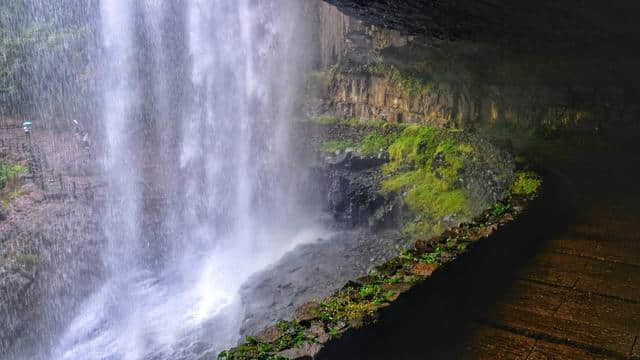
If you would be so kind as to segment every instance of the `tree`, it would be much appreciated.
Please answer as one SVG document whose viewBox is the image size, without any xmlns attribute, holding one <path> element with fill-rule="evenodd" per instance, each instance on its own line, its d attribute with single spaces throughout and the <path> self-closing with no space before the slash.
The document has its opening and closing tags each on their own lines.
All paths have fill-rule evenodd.
<svg viewBox="0 0 640 360">
<path fill-rule="evenodd" d="M 42 106 L 43 102 L 51 103 L 59 94 L 60 86 L 77 88 L 80 77 L 76 75 L 82 72 L 88 65 L 86 50 L 87 20 L 81 16 L 66 17 L 65 14 L 82 14 L 82 11 L 77 11 L 82 2 L 76 1 L 56 1 L 55 8 L 40 1 L 21 0 L 13 0 L 0 3 L 0 106 L 3 114 L 12 114 L 31 111 L 36 104 Z"/>
</svg>

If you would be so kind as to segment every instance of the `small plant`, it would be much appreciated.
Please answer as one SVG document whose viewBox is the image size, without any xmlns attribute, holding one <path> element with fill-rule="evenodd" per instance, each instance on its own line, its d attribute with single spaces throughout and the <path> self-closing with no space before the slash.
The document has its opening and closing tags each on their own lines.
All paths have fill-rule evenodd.
<svg viewBox="0 0 640 360">
<path fill-rule="evenodd" d="M 395 275 L 391 277 L 387 277 L 383 279 L 383 283 L 388 284 L 396 284 L 402 282 L 403 278 L 402 275 Z"/>
<path fill-rule="evenodd" d="M 23 195 L 19 188 L 20 187 L 19 180 L 20 175 L 27 172 L 27 168 L 21 165 L 17 164 L 12 165 L 0 162 L 0 197 L 4 208 L 8 208 L 12 199 Z"/>
<path fill-rule="evenodd" d="M 490 211 L 491 213 L 494 217 L 499 217 L 503 215 L 509 211 L 510 209 L 510 205 L 504 205 L 500 203 L 499 203 L 495 205 L 494 206 Z"/>
<path fill-rule="evenodd" d="M 397 295 L 397 292 L 395 291 L 389 290 L 384 293 L 384 297 L 387 299 L 391 299 Z"/>
<path fill-rule="evenodd" d="M 359 290 L 359 294 L 361 298 L 366 299 L 373 298 L 380 289 L 380 285 L 363 285 Z"/>
<path fill-rule="evenodd" d="M 417 276 L 413 275 L 408 275 L 404 277 L 404 281 L 409 284 L 415 284 L 418 280 L 419 278 Z"/>
<path fill-rule="evenodd" d="M 542 184 L 542 180 L 539 175 L 532 171 L 522 171 L 517 173 L 516 180 L 511 188 L 511 192 L 516 195 L 527 196 L 531 196 L 536 194 Z"/>
<path fill-rule="evenodd" d="M 438 245 L 434 251 L 430 253 L 424 254 L 420 260 L 420 262 L 426 263 L 429 264 L 441 264 L 442 260 L 442 255 L 445 251 L 446 249 Z"/>
<path fill-rule="evenodd" d="M 449 250 L 450 249 L 454 248 L 457 244 L 457 240 L 456 238 L 449 237 L 446 241 L 446 246 Z"/>
<path fill-rule="evenodd" d="M 336 339 L 340 337 L 340 333 L 338 329 L 336 328 L 329 328 L 328 333 L 328 335 L 332 338 Z"/>
<path fill-rule="evenodd" d="M 0 162 L 0 188 L 5 188 L 11 180 L 16 178 L 20 175 L 27 172 L 27 170 L 24 166 L 17 164 L 12 165 Z"/>
</svg>

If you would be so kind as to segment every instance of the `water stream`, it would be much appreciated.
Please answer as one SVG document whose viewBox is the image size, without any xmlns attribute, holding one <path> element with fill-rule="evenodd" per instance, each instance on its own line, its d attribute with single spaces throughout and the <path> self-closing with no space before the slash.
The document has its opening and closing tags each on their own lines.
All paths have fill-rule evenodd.
<svg viewBox="0 0 640 360">
<path fill-rule="evenodd" d="M 289 125 L 294 115 L 301 74 L 305 66 L 303 43 L 305 39 L 303 5 L 297 0 L 262 1 L 244 0 L 188 0 L 173 2 L 157 0 L 102 0 L 97 28 L 101 43 L 96 48 L 98 63 L 102 161 L 108 184 L 102 226 L 107 242 L 100 251 L 105 271 L 104 281 L 75 314 L 53 348 L 51 358 L 60 360 L 113 359 L 196 359 L 213 356 L 220 349 L 234 344 L 238 339 L 244 311 L 238 300 L 239 287 L 250 275 L 272 263 L 295 246 L 318 238 L 296 195 L 296 167 L 289 154 Z"/>
</svg>

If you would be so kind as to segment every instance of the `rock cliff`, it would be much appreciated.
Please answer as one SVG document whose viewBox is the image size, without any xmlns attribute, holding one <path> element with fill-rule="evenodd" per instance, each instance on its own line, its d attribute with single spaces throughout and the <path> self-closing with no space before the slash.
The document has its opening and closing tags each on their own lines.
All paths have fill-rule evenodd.
<svg viewBox="0 0 640 360">
<path fill-rule="evenodd" d="M 410 16 L 461 16 L 468 22 L 475 17 L 465 13 L 458 14 L 452 10 L 458 5 L 441 2 L 417 1 L 391 5 L 374 2 L 366 5 L 355 2 L 337 1 L 338 5 L 349 14 L 357 15 L 358 19 L 350 17 L 325 4 L 320 4 L 318 28 L 323 63 L 310 78 L 309 87 L 311 96 L 307 112 L 313 116 L 328 114 L 350 118 L 382 120 L 389 122 L 423 123 L 441 127 L 486 127 L 529 134 L 547 135 L 559 132 L 600 132 L 604 130 L 624 128 L 632 125 L 640 110 L 634 99 L 638 91 L 637 85 L 629 80 L 636 72 L 631 62 L 620 54 L 615 60 L 617 66 L 602 66 L 610 59 L 600 50 L 587 57 L 566 49 L 560 52 L 546 47 L 526 52 L 511 43 L 469 41 L 477 36 L 457 36 L 454 28 L 446 27 L 441 31 L 410 27 L 431 22 L 417 20 Z M 444 32 L 459 40 L 455 42 L 434 40 L 432 35 Z M 441 6 L 450 9 L 441 14 L 433 11 Z M 528 33 L 520 38 L 525 41 L 537 35 Z M 489 31 L 491 26 L 482 22 L 482 29 Z M 605 34 L 614 36 L 615 26 Z M 570 38 L 556 39 L 564 45 Z M 541 33 L 537 39 L 543 39 L 546 35 Z M 524 13 L 524 8 L 519 8 L 517 13 Z M 473 5 L 467 12 L 476 11 Z"/>
</svg>

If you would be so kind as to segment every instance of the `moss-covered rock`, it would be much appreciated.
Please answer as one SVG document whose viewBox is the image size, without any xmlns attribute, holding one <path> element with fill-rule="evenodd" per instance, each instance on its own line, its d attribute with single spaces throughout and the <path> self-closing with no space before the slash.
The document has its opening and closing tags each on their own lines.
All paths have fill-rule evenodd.
<svg viewBox="0 0 640 360">
<path fill-rule="evenodd" d="M 364 157 L 382 154 L 389 161 L 380 168 L 379 193 L 388 199 L 399 195 L 409 212 L 404 215 L 405 230 L 417 238 L 431 235 L 469 219 L 506 196 L 514 179 L 514 162 L 510 155 L 499 150 L 478 136 L 461 131 L 440 129 L 424 125 L 397 125 L 369 126 L 366 131 L 357 132 L 358 136 L 340 141 L 349 143 L 349 149 Z M 329 140 L 322 145 L 333 144 L 335 140 Z"/>
</svg>

